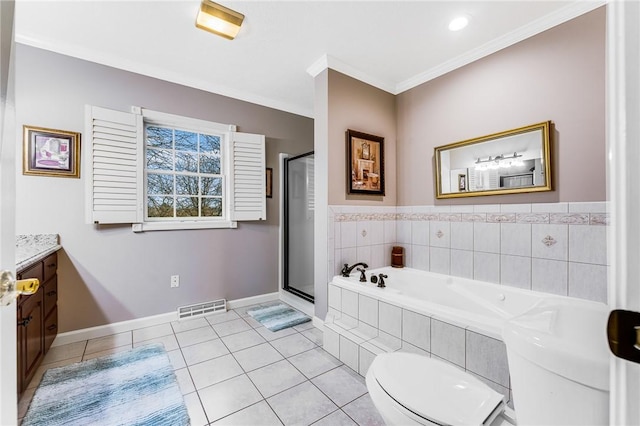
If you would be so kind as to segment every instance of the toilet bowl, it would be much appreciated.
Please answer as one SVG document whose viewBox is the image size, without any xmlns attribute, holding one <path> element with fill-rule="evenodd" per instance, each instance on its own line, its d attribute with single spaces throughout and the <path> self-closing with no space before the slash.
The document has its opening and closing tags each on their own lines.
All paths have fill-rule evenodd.
<svg viewBox="0 0 640 426">
<path fill-rule="evenodd" d="M 370 366 L 366 376 L 366 383 L 371 397 L 380 414 L 388 425 L 478 425 L 505 426 L 514 424 L 511 411 L 506 405 L 505 397 L 492 389 L 471 375 L 445 362 L 419 355 L 408 353 L 389 353 L 378 355 Z"/>
<path fill-rule="evenodd" d="M 516 425 L 607 425 L 609 416 L 608 397 L 608 354 L 605 330 L 607 310 L 605 305 L 599 305 L 588 302 L 561 302 L 541 303 L 529 311 L 506 322 L 502 333 L 506 347 L 515 406 L 515 412 L 505 405 L 506 398 L 463 370 L 439 360 L 425 356 L 399 352 L 380 354 L 373 361 L 366 375 L 366 384 L 374 404 L 388 425 L 476 425 L 499 426 Z"/>
</svg>

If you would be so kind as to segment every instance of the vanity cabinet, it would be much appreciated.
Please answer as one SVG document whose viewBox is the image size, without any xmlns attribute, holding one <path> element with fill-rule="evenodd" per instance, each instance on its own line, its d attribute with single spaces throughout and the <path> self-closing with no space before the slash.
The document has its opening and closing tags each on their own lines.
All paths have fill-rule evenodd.
<svg viewBox="0 0 640 426">
<path fill-rule="evenodd" d="M 57 334 L 58 327 L 57 308 L 57 253 L 53 253 L 41 260 L 27 266 L 18 272 L 18 279 L 37 278 L 40 282 L 40 287 L 34 295 L 23 295 L 19 297 L 17 308 L 17 344 L 18 394 L 22 393 L 26 388 L 36 372 Z"/>
</svg>

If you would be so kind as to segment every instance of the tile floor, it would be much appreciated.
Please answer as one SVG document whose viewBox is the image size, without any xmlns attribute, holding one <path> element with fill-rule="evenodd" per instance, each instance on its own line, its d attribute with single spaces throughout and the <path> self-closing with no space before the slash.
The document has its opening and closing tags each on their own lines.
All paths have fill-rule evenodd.
<svg viewBox="0 0 640 426">
<path fill-rule="evenodd" d="M 246 314 L 247 306 L 222 313 L 200 318 L 173 322 L 81 342 L 51 348 L 19 403 L 19 416 L 23 417 L 42 375 L 47 368 L 57 367 L 155 342 L 162 342 L 169 354 L 190 415 L 192 426 L 223 425 L 383 425 L 384 423 L 371 402 L 363 378 L 322 349 L 322 332 L 309 323 L 276 332 L 270 331 Z"/>
</svg>

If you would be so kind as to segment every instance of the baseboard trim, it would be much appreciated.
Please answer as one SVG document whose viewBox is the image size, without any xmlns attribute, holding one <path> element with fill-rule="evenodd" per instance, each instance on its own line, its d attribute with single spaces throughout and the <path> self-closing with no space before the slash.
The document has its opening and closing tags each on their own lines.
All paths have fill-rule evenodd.
<svg viewBox="0 0 640 426">
<path fill-rule="evenodd" d="M 52 347 L 103 337 L 110 335 L 162 324 L 178 320 L 177 310 L 172 312 L 125 321 L 60 333 L 59 333 L 52 344 Z M 227 304 L 228 309 L 232 309 L 275 300 L 278 300 L 278 292 L 266 294 L 228 301 Z"/>
<path fill-rule="evenodd" d="M 317 328 L 321 330 L 323 330 L 324 325 L 324 321 L 318 317 L 317 316 L 313 316 L 312 321 L 314 326 Z"/>
</svg>

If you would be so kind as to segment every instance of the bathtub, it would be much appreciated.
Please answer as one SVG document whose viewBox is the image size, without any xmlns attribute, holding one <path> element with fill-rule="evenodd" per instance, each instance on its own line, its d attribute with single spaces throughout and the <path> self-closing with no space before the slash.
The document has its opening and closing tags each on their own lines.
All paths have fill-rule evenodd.
<svg viewBox="0 0 640 426">
<path fill-rule="evenodd" d="M 366 271 L 367 283 L 359 282 L 360 272 L 352 273 L 349 277 L 335 276 L 329 284 L 328 295 L 328 311 L 324 324 L 323 348 L 364 377 L 375 356 L 381 353 L 399 351 L 418 353 L 443 359 L 473 374 L 504 395 L 511 396 L 511 385 L 506 346 L 503 340 L 503 329 L 509 324 L 540 332 L 548 337 L 562 332 L 563 318 L 577 310 L 583 312 L 579 316 L 584 323 L 584 313 L 594 313 L 599 325 L 585 329 L 602 329 L 602 342 L 597 342 L 599 353 L 606 350 L 604 319 L 607 307 L 601 303 L 537 292 L 413 269 L 385 267 Z M 384 289 L 370 282 L 371 275 L 386 274 Z M 607 356 L 605 352 L 601 376 L 607 381 Z M 557 345 L 556 352 L 562 352 L 563 348 Z M 568 355 L 576 351 L 567 350 Z"/>
<path fill-rule="evenodd" d="M 479 281 L 407 268 L 386 267 L 366 271 L 367 283 L 359 282 L 360 272 L 352 273 L 349 277 L 335 276 L 331 282 L 336 286 L 434 318 L 465 328 L 477 331 L 500 340 L 501 332 L 505 320 L 513 320 L 541 304 L 568 298 Z M 371 276 L 382 274 L 389 276 L 385 280 L 386 288 L 380 288 L 370 281 Z"/>
</svg>

